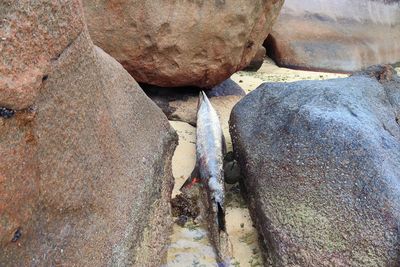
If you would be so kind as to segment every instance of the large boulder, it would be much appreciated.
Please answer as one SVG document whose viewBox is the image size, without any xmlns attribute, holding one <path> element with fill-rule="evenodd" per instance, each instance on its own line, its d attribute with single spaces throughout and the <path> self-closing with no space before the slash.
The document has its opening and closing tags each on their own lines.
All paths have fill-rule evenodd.
<svg viewBox="0 0 400 267">
<path fill-rule="evenodd" d="M 167 87 L 192 85 L 202 87 L 211 87 L 227 79 L 230 75 L 248 65 L 269 32 L 283 4 L 283 0 L 243 0 L 227 1 L 223 0 L 203 1 L 175 1 L 155 0 L 149 1 L 133 0 L 111 1 L 83 0 L 84 8 L 91 37 L 96 44 L 119 61 L 137 81 Z"/>
<path fill-rule="evenodd" d="M 138 85 L 120 64 L 100 49 L 93 46 L 83 22 L 79 1 L 58 2 L 44 1 L 11 1 L 1 6 L 1 13 L 5 16 L 7 32 L 14 32 L 21 28 L 28 27 L 15 35 L 8 35 L 3 46 L 17 52 L 11 56 L 2 54 L 2 69 L 10 69 L 5 74 L 4 80 L 26 85 L 27 92 L 14 87 L 0 88 L 0 99 L 10 96 L 0 115 L 0 266 L 159 266 L 165 252 L 171 220 L 169 202 L 173 184 L 171 169 L 171 159 L 176 143 L 176 135 L 163 114 L 151 100 L 147 98 Z M 28 71 L 38 66 L 39 84 L 32 84 L 15 73 Z M 29 44 L 29 40 L 38 41 L 35 46 L 27 46 L 25 50 L 15 49 L 19 42 Z M 70 35 L 60 29 L 71 25 Z M 23 107 L 27 104 L 28 108 L 14 110 L 9 107 Z M 17 99 L 26 99 L 25 104 L 21 106 Z M 53 49 L 58 55 L 48 57 Z M 57 38 L 60 32 L 68 35 Z M 41 38 L 41 33 L 46 33 L 47 38 Z M 36 34 L 38 39 L 32 39 L 32 34 Z M 32 63 L 44 61 L 37 66 Z M 24 65 L 23 58 L 29 59 Z"/>
<path fill-rule="evenodd" d="M 270 56 L 281 66 L 304 69 L 349 72 L 356 71 L 374 64 L 392 64 L 400 61 L 400 0 L 338 0 L 334 1 L 324 0 L 307 0 L 303 1 L 291 0 L 286 0 L 281 13 L 265 45 Z"/>
<path fill-rule="evenodd" d="M 34 1 L 29 4 L 25 1 L 2 0 L 0 3 L 0 49 L 1 53 L 0 60 L 0 106 L 16 109 L 23 109 L 29 107 L 34 101 L 41 86 L 43 77 L 47 75 L 52 61 L 57 59 L 64 49 L 77 38 L 83 27 L 83 22 L 81 17 L 74 13 L 79 7 L 79 1 L 56 3 L 47 0 L 48 5 L 44 5 L 41 1 Z M 56 17 L 49 14 L 57 12 Z"/>
<path fill-rule="evenodd" d="M 343 79 L 264 84 L 241 100 L 234 108 L 231 115 L 230 126 L 235 153 L 245 177 L 244 182 L 250 204 L 251 213 L 264 243 L 267 262 L 274 266 L 398 266 L 400 258 L 400 128 L 398 120 L 400 101 L 400 78 L 384 71 L 379 74 L 372 72 Z M 376 76 L 384 78 L 377 81 Z M 393 72 L 388 66 L 386 71 Z"/>
</svg>

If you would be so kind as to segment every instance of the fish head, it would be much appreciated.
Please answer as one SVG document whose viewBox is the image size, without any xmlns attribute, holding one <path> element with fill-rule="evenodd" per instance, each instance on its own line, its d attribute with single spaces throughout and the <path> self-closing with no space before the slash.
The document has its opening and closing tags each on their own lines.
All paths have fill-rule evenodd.
<svg viewBox="0 0 400 267">
<path fill-rule="evenodd" d="M 201 105 L 211 105 L 211 104 L 207 96 L 204 91 L 200 91 L 199 95 L 198 104 L 198 109 L 200 109 Z"/>
</svg>

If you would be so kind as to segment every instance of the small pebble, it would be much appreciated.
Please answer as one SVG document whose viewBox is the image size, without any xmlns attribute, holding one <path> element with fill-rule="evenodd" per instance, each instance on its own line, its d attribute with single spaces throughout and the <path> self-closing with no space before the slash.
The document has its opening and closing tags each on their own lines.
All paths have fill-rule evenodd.
<svg viewBox="0 0 400 267">
<path fill-rule="evenodd" d="M 180 215 L 176 221 L 175 221 L 179 226 L 184 227 L 187 221 L 188 221 L 188 217 L 184 215 Z"/>
<path fill-rule="evenodd" d="M 15 232 L 13 237 L 11 241 L 11 242 L 15 242 L 19 240 L 22 235 L 21 229 L 19 227 Z"/>
<path fill-rule="evenodd" d="M 7 118 L 5 119 L 10 118 L 15 114 L 15 111 L 14 110 L 2 107 L 0 107 L 0 117 Z"/>
</svg>

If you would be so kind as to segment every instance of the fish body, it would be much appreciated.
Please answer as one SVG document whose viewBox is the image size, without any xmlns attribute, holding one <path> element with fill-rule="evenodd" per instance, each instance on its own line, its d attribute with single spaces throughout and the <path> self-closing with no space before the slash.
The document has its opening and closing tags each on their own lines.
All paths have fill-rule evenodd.
<svg viewBox="0 0 400 267">
<path fill-rule="evenodd" d="M 200 92 L 197 116 L 197 126 L 196 135 L 197 139 L 196 144 L 196 163 L 201 181 L 206 190 L 209 202 L 217 225 L 220 231 L 225 231 L 224 193 L 224 182 L 223 159 L 225 147 L 225 142 L 217 113 L 211 104 L 204 92 Z"/>
<path fill-rule="evenodd" d="M 196 165 L 192 173 L 180 190 L 189 189 L 195 184 L 200 183 L 200 194 L 202 214 L 207 220 L 210 236 L 218 257 L 218 266 L 228 266 L 227 262 L 229 262 L 231 251 L 231 247 L 226 230 L 224 201 L 225 203 L 225 191 L 223 161 L 226 150 L 226 146 L 225 141 L 217 113 L 204 92 L 200 92 L 197 114 L 196 145 Z"/>
</svg>

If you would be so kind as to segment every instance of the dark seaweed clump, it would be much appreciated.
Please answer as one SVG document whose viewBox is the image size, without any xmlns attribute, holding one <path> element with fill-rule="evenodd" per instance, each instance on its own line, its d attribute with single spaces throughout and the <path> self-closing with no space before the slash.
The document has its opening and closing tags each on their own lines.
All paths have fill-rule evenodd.
<svg viewBox="0 0 400 267">
<path fill-rule="evenodd" d="M 185 194 L 180 194 L 175 197 L 175 198 L 171 200 L 172 214 L 175 217 L 186 216 L 186 217 L 195 219 L 199 214 L 200 212 L 199 208 L 197 204 L 197 199 L 193 197 L 191 197 Z"/>
</svg>

